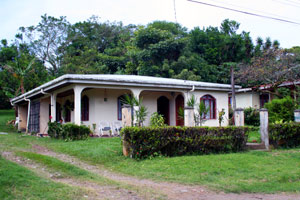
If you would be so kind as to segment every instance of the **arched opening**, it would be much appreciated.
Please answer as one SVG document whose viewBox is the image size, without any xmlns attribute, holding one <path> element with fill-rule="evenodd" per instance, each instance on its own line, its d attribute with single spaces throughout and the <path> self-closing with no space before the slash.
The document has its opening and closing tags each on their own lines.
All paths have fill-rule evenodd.
<svg viewBox="0 0 300 200">
<path fill-rule="evenodd" d="M 59 122 L 62 120 L 61 105 L 60 103 L 56 102 L 56 121 Z"/>
<path fill-rule="evenodd" d="M 207 119 L 216 119 L 216 102 L 215 98 L 210 95 L 206 95 L 201 97 L 200 101 L 204 102 L 205 106 L 208 110 L 208 112 L 206 113 L 204 118 Z"/>
<path fill-rule="evenodd" d="M 182 95 L 178 95 L 175 100 L 176 108 L 176 126 L 184 126 L 184 119 L 182 115 L 183 113 L 184 115 L 184 99 Z"/>
<path fill-rule="evenodd" d="M 68 99 L 65 103 L 64 108 L 64 114 L 65 122 L 70 122 L 71 120 L 71 104 L 69 100 Z"/>
<path fill-rule="evenodd" d="M 89 99 L 85 94 L 82 98 L 81 114 L 81 120 L 84 121 L 89 121 Z"/>
<path fill-rule="evenodd" d="M 164 96 L 162 96 L 158 98 L 157 103 L 157 112 L 162 115 L 163 115 L 163 116 L 165 120 L 165 124 L 170 125 L 169 114 L 169 99 Z"/>
</svg>

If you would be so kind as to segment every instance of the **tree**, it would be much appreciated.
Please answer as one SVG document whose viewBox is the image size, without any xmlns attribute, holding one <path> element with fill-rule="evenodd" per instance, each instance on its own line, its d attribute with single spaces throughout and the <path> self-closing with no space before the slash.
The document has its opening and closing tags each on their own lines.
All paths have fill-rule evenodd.
<svg viewBox="0 0 300 200">
<path fill-rule="evenodd" d="M 17 38 L 13 44 L 9 45 L 5 42 L 0 45 L 0 87 L 1 89 L 0 98 L 3 99 L 1 107 L 5 105 L 3 108 L 8 108 L 9 99 L 14 97 L 36 87 L 45 82 L 49 79 L 47 71 L 41 61 L 40 61 L 33 55 L 29 52 L 28 45 L 24 43 Z"/>
<path fill-rule="evenodd" d="M 110 22 L 101 23 L 98 17 L 93 16 L 86 21 L 76 23 L 69 28 L 67 40 L 70 44 L 66 46 L 63 57 L 61 73 L 78 73 L 82 74 L 99 73 L 107 73 L 111 74 L 116 73 L 123 73 L 125 70 L 125 66 L 128 61 L 126 55 L 128 42 L 132 33 L 133 26 L 123 26 L 122 23 L 108 23 Z"/>
<path fill-rule="evenodd" d="M 12 76 L 16 78 L 18 80 L 19 84 L 19 85 L 15 93 L 15 95 L 16 97 L 19 93 L 20 90 L 22 95 L 25 93 L 24 84 L 25 77 L 33 71 L 32 65 L 34 64 L 35 60 L 35 58 L 32 58 L 28 63 L 24 63 L 25 60 L 25 62 L 27 61 L 25 57 L 25 55 L 21 55 L 21 56 L 14 61 L 15 62 L 10 62 L 10 64 L 7 64 L 2 67 L 12 74 Z"/>
<path fill-rule="evenodd" d="M 265 52 L 260 56 L 252 58 L 251 63 L 249 64 L 240 64 L 238 74 L 237 72 L 239 82 L 246 85 L 245 86 L 249 85 L 253 86 L 254 85 L 269 84 L 269 86 L 275 88 L 279 85 L 285 81 L 292 81 L 300 79 L 300 65 L 295 54 L 289 53 L 283 49 L 277 48 L 272 48 Z"/>
<path fill-rule="evenodd" d="M 64 45 L 67 45 L 69 43 L 66 41 L 68 29 L 70 25 L 66 18 L 61 16 L 60 18 L 56 18 L 51 16 L 47 16 L 47 13 L 40 17 L 42 18 L 41 22 L 36 26 L 31 26 L 26 28 L 24 27 L 20 27 L 21 34 L 24 34 L 29 41 L 32 52 L 42 61 L 49 67 L 49 71 L 54 75 L 58 72 L 58 70 L 61 65 L 61 57 L 64 50 Z"/>
</svg>

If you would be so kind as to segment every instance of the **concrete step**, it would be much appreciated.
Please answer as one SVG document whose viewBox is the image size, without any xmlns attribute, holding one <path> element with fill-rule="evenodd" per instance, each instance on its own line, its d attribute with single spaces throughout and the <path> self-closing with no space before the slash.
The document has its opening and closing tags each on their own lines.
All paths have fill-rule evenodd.
<svg viewBox="0 0 300 200">
<path fill-rule="evenodd" d="M 266 149 L 264 143 L 247 143 L 246 145 L 248 149 L 253 150 L 262 150 Z"/>
</svg>

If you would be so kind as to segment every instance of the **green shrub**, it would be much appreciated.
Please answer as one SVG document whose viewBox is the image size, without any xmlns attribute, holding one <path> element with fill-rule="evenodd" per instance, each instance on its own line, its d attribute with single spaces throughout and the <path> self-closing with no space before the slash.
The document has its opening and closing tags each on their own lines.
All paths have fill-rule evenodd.
<svg viewBox="0 0 300 200">
<path fill-rule="evenodd" d="M 48 125 L 48 135 L 52 138 L 54 138 L 59 139 L 62 132 L 63 131 L 62 124 L 57 122 L 49 122 Z"/>
<path fill-rule="evenodd" d="M 63 125 L 57 122 L 49 122 L 48 125 L 48 135 L 53 138 L 59 139 L 70 140 L 79 140 L 86 139 L 89 135 L 91 132 L 89 128 L 83 125 L 80 126 L 75 124 L 70 123 L 64 124 Z"/>
<path fill-rule="evenodd" d="M 250 108 L 245 108 L 244 111 L 245 120 L 245 124 L 249 126 L 259 126 L 260 124 L 260 120 L 259 111 L 257 109 L 249 107 Z"/>
<path fill-rule="evenodd" d="M 293 147 L 300 146 L 300 123 L 292 122 L 288 123 L 269 124 L 269 136 L 270 144 L 271 144 L 275 147 Z"/>
<path fill-rule="evenodd" d="M 121 133 L 125 142 L 129 145 L 129 150 L 132 157 L 140 159 L 158 155 L 172 156 L 179 155 L 189 154 L 193 153 L 200 154 L 216 153 L 221 152 L 234 152 L 244 150 L 247 139 L 247 135 L 248 127 L 155 127 L 157 128 L 149 127 L 145 127 L 141 128 L 137 127 L 127 127 L 122 129 Z"/>
<path fill-rule="evenodd" d="M 294 121 L 294 111 L 296 108 L 296 107 L 295 103 L 291 97 L 286 97 L 282 99 L 275 99 L 270 102 L 265 104 L 265 108 L 267 108 L 269 113 L 269 122 L 272 123 L 276 122 L 277 121 L 281 121 L 285 122 Z"/>
<path fill-rule="evenodd" d="M 153 127 L 161 127 L 165 126 L 164 122 L 164 118 L 163 115 L 159 114 L 156 112 L 155 112 L 151 115 L 150 122 L 150 126 Z"/>
</svg>

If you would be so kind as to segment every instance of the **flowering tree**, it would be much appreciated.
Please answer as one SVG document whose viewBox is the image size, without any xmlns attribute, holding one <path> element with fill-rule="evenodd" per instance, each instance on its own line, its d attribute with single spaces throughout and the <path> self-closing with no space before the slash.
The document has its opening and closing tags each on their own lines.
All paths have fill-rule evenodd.
<svg viewBox="0 0 300 200">
<path fill-rule="evenodd" d="M 271 88 L 275 88 L 282 83 L 286 81 L 294 81 L 300 79 L 300 68 L 299 55 L 296 53 L 290 53 L 285 50 L 277 48 L 273 48 L 265 51 L 260 55 L 252 58 L 250 64 L 239 64 L 239 71 L 237 72 L 238 82 L 250 86 L 265 84 L 269 84 Z"/>
</svg>

